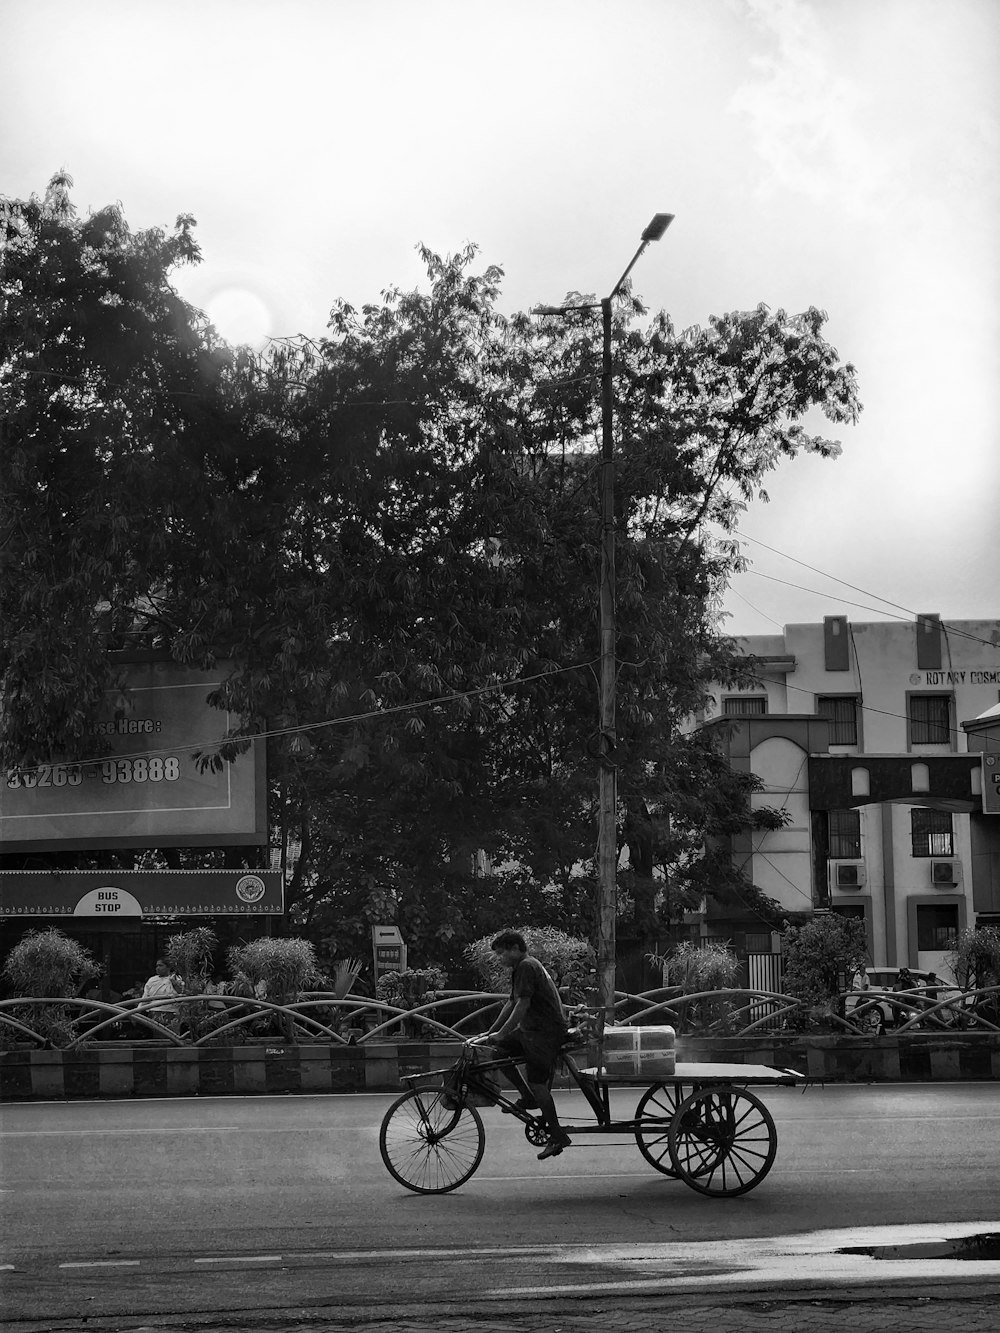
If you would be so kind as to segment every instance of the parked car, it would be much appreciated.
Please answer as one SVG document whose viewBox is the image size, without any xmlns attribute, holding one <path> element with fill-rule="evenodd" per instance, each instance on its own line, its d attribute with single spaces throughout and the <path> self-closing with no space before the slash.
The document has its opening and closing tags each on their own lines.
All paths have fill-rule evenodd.
<svg viewBox="0 0 1000 1333">
<path fill-rule="evenodd" d="M 872 1035 L 881 1035 L 886 1029 L 901 1025 L 918 1011 L 930 1007 L 921 1003 L 904 1008 L 886 998 L 898 993 L 900 973 L 905 970 L 897 967 L 873 968 L 866 968 L 867 988 L 860 985 L 856 975 L 854 987 L 846 996 L 845 1017 L 850 1018 L 855 1010 L 876 1001 L 860 1015 L 858 1022 L 862 1030 Z M 934 973 L 912 968 L 907 970 L 914 984 L 908 990 L 927 995 L 928 1000 L 942 1000 L 960 993 L 958 989 L 941 980 Z M 941 1010 L 933 1016 L 933 1022 L 945 1027 L 954 1022 L 954 1014 L 949 1010 Z"/>
</svg>

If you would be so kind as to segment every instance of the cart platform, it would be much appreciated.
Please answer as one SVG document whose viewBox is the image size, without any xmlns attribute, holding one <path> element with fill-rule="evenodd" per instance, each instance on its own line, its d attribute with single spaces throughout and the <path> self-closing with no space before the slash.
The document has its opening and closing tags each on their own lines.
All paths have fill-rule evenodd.
<svg viewBox="0 0 1000 1333">
<path fill-rule="evenodd" d="M 582 1077 L 611 1086 L 636 1086 L 720 1083 L 748 1086 L 753 1085 L 792 1086 L 807 1080 L 801 1072 L 755 1064 L 700 1062 L 676 1062 L 674 1074 L 638 1074 L 632 1075 L 604 1074 L 594 1067 L 580 1069 L 579 1073 Z"/>
</svg>

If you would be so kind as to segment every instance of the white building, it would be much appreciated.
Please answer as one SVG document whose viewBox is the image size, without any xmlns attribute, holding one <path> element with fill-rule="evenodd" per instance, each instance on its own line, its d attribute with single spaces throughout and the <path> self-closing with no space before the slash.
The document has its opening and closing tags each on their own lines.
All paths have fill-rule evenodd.
<svg viewBox="0 0 1000 1333">
<path fill-rule="evenodd" d="M 723 731 L 732 764 L 754 771 L 765 782 L 756 802 L 786 810 L 790 821 L 782 830 L 733 839 L 732 855 L 754 884 L 792 913 L 824 908 L 864 918 L 873 964 L 947 971 L 946 958 L 956 932 L 971 924 L 1000 924 L 1000 786 L 991 780 L 1000 768 L 1000 620 L 943 623 L 936 614 L 909 622 L 851 624 L 845 616 L 826 617 L 822 624 L 788 625 L 781 635 L 754 636 L 739 641 L 762 665 L 756 687 L 741 691 L 716 690 L 715 708 L 699 720 Z M 719 914 L 709 902 L 704 929 L 710 936 L 760 932 L 760 923 Z M 989 795 L 984 810 L 983 775 Z"/>
</svg>

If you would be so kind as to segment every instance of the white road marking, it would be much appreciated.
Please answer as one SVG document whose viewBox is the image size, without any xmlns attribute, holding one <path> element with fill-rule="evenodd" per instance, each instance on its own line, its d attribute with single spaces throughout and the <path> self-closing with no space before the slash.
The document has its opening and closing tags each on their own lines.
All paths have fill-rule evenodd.
<svg viewBox="0 0 1000 1333">
<path fill-rule="evenodd" d="M 376 1263 L 421 1259 L 460 1259 L 466 1261 L 482 1258 L 513 1257 L 552 1255 L 562 1247 L 549 1245 L 545 1246 L 502 1246 L 471 1249 L 464 1248 L 448 1249 L 434 1248 L 416 1249 L 335 1251 L 329 1252 L 315 1251 L 293 1252 L 283 1256 L 287 1260 L 317 1260 L 350 1263 L 366 1260 Z"/>
<path fill-rule="evenodd" d="M 58 1265 L 60 1269 L 114 1268 L 130 1266 L 134 1267 L 140 1265 L 140 1260 L 105 1260 L 103 1261 L 91 1261 L 65 1262 Z"/>
<path fill-rule="evenodd" d="M 282 1261 L 282 1255 L 260 1255 L 248 1256 L 235 1255 L 226 1256 L 195 1258 L 193 1263 L 202 1265 L 219 1264 L 246 1263 L 270 1263 Z"/>
<path fill-rule="evenodd" d="M 544 1168 L 529 1174 L 517 1175 L 485 1176 L 477 1172 L 474 1178 L 477 1181 L 492 1183 L 507 1181 L 533 1181 L 538 1182 L 544 1179 L 545 1182 L 568 1181 L 579 1183 L 580 1175 L 567 1173 L 541 1175 Z M 634 1178 L 640 1178 L 655 1181 L 656 1177 L 653 1168 L 648 1168 L 644 1171 L 632 1172 L 602 1172 L 592 1171 L 588 1173 L 588 1178 L 607 1180 Z"/>
<path fill-rule="evenodd" d="M 133 1134 L 216 1134 L 255 1133 L 257 1131 L 243 1125 L 214 1125 L 210 1128 L 202 1128 L 198 1125 L 185 1126 L 175 1129 L 6 1129 L 3 1138 L 70 1138 L 79 1134 L 112 1134 L 117 1138 L 129 1137 Z"/>
</svg>

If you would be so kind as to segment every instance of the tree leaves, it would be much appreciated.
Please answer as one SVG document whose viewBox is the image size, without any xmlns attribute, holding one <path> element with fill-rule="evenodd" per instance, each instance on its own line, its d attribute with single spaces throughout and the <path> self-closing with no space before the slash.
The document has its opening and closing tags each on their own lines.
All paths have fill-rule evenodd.
<svg viewBox="0 0 1000 1333">
<path fill-rule="evenodd" d="M 304 847 L 291 886 L 293 910 L 306 922 L 340 904 L 361 949 L 371 894 L 392 888 L 400 920 L 423 949 L 459 948 L 513 876 L 554 925 L 585 917 L 594 837 L 602 326 L 593 311 L 505 318 L 497 309 L 502 270 L 476 270 L 474 246 L 448 257 L 421 246 L 428 285 L 412 293 L 389 287 L 361 310 L 335 302 L 325 337 L 281 340 L 260 356 L 227 348 L 169 286 L 171 266 L 198 260 L 192 217 L 181 215 L 173 232 L 132 233 L 115 207 L 76 220 L 62 177 L 46 203 L 11 201 L 2 280 L 0 375 L 11 409 L 3 428 L 6 477 L 2 756 L 9 765 L 93 751 L 92 724 L 108 676 L 107 649 L 156 643 L 182 663 L 234 663 L 216 702 L 243 718 L 241 727 L 205 764 L 233 761 L 249 733 L 268 727 L 274 826 Z M 822 338 L 823 312 L 735 311 L 679 334 L 662 312 L 637 329 L 641 307 L 625 292 L 614 313 L 618 659 L 617 776 L 628 840 L 657 873 L 634 872 L 639 915 L 647 922 L 663 865 L 694 894 L 725 880 L 717 844 L 752 818 L 746 779 L 724 779 L 722 760 L 686 729 L 713 679 L 736 682 L 750 670 L 714 620 L 716 598 L 744 557 L 732 536 L 741 510 L 777 463 L 805 449 L 832 455 L 837 447 L 805 426 L 816 411 L 841 424 L 859 412 L 853 371 Z M 484 879 L 473 858 L 481 850 L 514 869 Z"/>
</svg>

